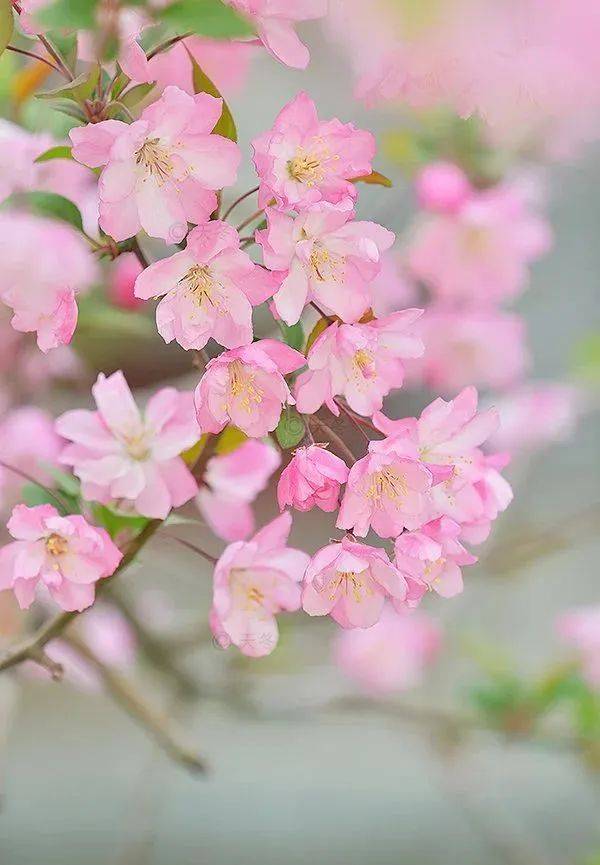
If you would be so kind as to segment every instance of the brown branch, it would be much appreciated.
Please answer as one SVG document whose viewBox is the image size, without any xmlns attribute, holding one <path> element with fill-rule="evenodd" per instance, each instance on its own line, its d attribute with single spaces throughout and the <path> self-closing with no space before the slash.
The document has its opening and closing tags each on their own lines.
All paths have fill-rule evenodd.
<svg viewBox="0 0 600 865">
<path fill-rule="evenodd" d="M 43 34 L 38 34 L 37 38 L 46 49 L 55 62 L 59 70 L 68 81 L 73 81 L 75 76 L 68 67 L 59 53 L 48 39 Z"/>
<path fill-rule="evenodd" d="M 6 45 L 6 50 L 31 58 L 46 65 L 56 72 L 62 75 L 62 70 L 56 65 L 46 58 L 33 52 L 10 45 Z"/>
<path fill-rule="evenodd" d="M 334 446 L 337 450 L 343 454 L 346 460 L 348 460 L 350 469 L 356 461 L 356 457 L 341 437 L 336 433 L 323 421 L 317 415 L 312 415 L 307 417 L 309 428 L 311 425 L 319 427 L 328 439 L 328 443 Z"/>
<path fill-rule="evenodd" d="M 232 204 L 228 208 L 222 216 L 222 219 L 224 222 L 227 218 L 237 206 L 249 197 L 258 192 L 259 188 L 260 187 L 256 186 L 234 200 Z"/>
<path fill-rule="evenodd" d="M 245 228 L 258 219 L 264 213 L 264 209 L 259 209 L 253 213 L 237 226 L 236 230 L 239 234 Z"/>
</svg>

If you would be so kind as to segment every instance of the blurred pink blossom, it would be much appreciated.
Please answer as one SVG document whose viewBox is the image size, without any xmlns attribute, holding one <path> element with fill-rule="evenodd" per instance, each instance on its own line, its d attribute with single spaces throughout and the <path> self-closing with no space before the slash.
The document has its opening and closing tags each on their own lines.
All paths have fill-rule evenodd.
<svg viewBox="0 0 600 865">
<path fill-rule="evenodd" d="M 500 424 L 491 441 L 493 447 L 513 452 L 539 448 L 554 442 L 566 440 L 573 433 L 581 407 L 582 393 L 574 386 L 562 382 L 528 382 L 515 390 L 494 398 L 494 403 L 500 417 Z"/>
<path fill-rule="evenodd" d="M 29 475 L 42 483 L 47 483 L 49 476 L 45 464 L 56 464 L 64 442 L 55 432 L 54 419 L 50 414 L 35 406 L 21 406 L 13 409 L 0 419 L 0 457 L 3 462 Z M 3 506 L 15 504 L 21 488 L 26 481 L 18 474 L 0 466 L 0 501 Z"/>
<path fill-rule="evenodd" d="M 591 606 L 573 610 L 562 615 L 557 622 L 557 630 L 562 639 L 579 655 L 582 665 L 583 675 L 592 687 L 600 690 L 600 606 Z"/>
</svg>

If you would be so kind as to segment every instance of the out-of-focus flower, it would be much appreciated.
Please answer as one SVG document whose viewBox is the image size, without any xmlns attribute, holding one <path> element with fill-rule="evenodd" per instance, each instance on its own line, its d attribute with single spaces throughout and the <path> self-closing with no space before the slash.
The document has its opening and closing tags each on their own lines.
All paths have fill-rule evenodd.
<svg viewBox="0 0 600 865">
<path fill-rule="evenodd" d="M 371 305 L 374 315 L 380 318 L 415 305 L 419 295 L 415 284 L 408 275 L 404 262 L 400 255 L 392 249 L 381 254 L 379 272 L 370 283 L 369 290 L 371 297 Z"/>
<path fill-rule="evenodd" d="M 97 277 L 97 265 L 85 241 L 66 223 L 17 212 L 3 212 L 0 216 L 0 298 L 14 313 L 11 323 L 14 329 L 23 332 L 36 332 L 38 345 L 42 352 L 71 341 L 77 320 L 76 295 L 87 290 Z"/>
<path fill-rule="evenodd" d="M 9 411 L 0 421 L 0 457 L 2 462 L 33 477 L 43 483 L 49 478 L 44 464 L 55 464 L 64 443 L 54 430 L 54 420 L 50 414 L 34 406 L 22 406 Z M 23 478 L 18 474 L 0 466 L 0 500 L 3 506 L 16 504 L 16 499 L 23 484 Z"/>
<path fill-rule="evenodd" d="M 424 210 L 440 213 L 450 214 L 459 211 L 473 192 L 470 182 L 464 172 L 456 164 L 440 161 L 425 166 L 418 174 L 415 181 L 415 188 L 419 205 Z"/>
<path fill-rule="evenodd" d="M 331 615 L 343 628 L 369 628 L 379 621 L 387 597 L 402 604 L 407 592 L 407 585 L 402 575 L 390 562 L 386 552 L 382 549 L 362 544 L 345 537 L 340 543 L 331 544 L 316 552 L 307 568 L 302 598 L 303 609 L 311 616 Z"/>
<path fill-rule="evenodd" d="M 147 62 L 147 68 L 143 77 L 137 78 L 133 76 L 132 80 L 141 81 L 156 81 L 158 87 L 164 88 L 170 85 L 175 85 L 191 94 L 195 93 L 193 83 L 193 70 L 190 54 L 221 93 L 227 97 L 235 95 L 242 89 L 247 80 L 251 61 L 259 49 L 252 43 L 218 40 L 197 36 L 192 36 L 175 44 L 171 49 L 158 53 Z"/>
<path fill-rule="evenodd" d="M 193 96 L 176 87 L 167 87 L 160 99 L 146 108 L 138 121 L 128 124 L 114 119 L 71 129 L 74 159 L 92 168 L 104 167 L 99 178 L 100 226 L 118 242 L 133 236 L 142 228 L 151 236 L 173 243 L 179 242 L 187 235 L 188 221 L 197 224 L 205 222 L 216 207 L 215 191 L 235 182 L 241 155 L 237 144 L 212 132 L 222 112 L 222 101 L 203 92 Z"/>
<path fill-rule="evenodd" d="M 312 346 L 307 357 L 309 369 L 298 377 L 294 390 L 299 412 L 313 414 L 324 402 L 335 415 L 340 415 L 334 397 L 342 394 L 353 410 L 362 415 L 371 415 L 381 408 L 384 397 L 394 388 L 400 387 L 404 379 L 403 359 L 419 357 L 423 352 L 422 340 L 412 334 L 412 325 L 422 315 L 422 310 L 409 309 L 363 324 L 331 324 Z"/>
<path fill-rule="evenodd" d="M 113 574 L 123 556 L 104 529 L 93 527 L 80 515 L 62 517 L 52 505 L 41 505 L 30 508 L 19 504 L 13 511 L 7 527 L 15 541 L 0 549 L 0 590 L 12 589 L 21 608 L 28 608 L 34 600 L 38 583 L 45 585 L 56 603 L 63 609 L 69 611 L 82 611 L 94 602 L 96 581 Z"/>
<path fill-rule="evenodd" d="M 305 356 L 277 340 L 263 339 L 251 345 L 225 352 L 210 361 L 196 389 L 195 400 L 198 422 L 202 432 L 220 432 L 229 422 L 251 437 L 260 438 L 274 430 L 278 424 L 283 406 L 295 402 L 283 377 L 305 365 Z"/>
<path fill-rule="evenodd" d="M 121 253 L 111 266 L 108 288 L 108 299 L 116 306 L 129 310 L 136 310 L 143 303 L 134 295 L 134 288 L 137 277 L 142 273 L 143 268 L 135 253 Z"/>
<path fill-rule="evenodd" d="M 356 186 L 351 180 L 371 173 L 371 163 L 376 150 L 375 139 L 371 133 L 357 128 L 352 124 L 343 124 L 339 120 L 319 121 L 315 104 L 306 93 L 301 92 L 280 112 L 271 130 L 253 140 L 255 167 L 260 179 L 259 204 L 264 207 L 274 198 L 279 206 L 299 210 L 321 201 L 337 204 L 346 199 L 354 200 L 357 196 Z"/>
<path fill-rule="evenodd" d="M 569 611 L 561 616 L 557 622 L 557 630 L 562 639 L 577 652 L 581 659 L 583 675 L 593 688 L 600 689 L 600 606 L 592 606 Z"/>
<path fill-rule="evenodd" d="M 309 511 L 315 506 L 328 513 L 337 509 L 341 485 L 347 480 L 348 468 L 345 462 L 322 446 L 312 444 L 311 446 L 298 448 L 288 465 L 281 474 L 277 489 L 278 502 L 281 510 L 290 505 L 299 511 Z"/>
<path fill-rule="evenodd" d="M 282 279 L 281 286 L 274 296 L 274 304 L 278 314 L 289 326 L 298 321 L 306 304 L 314 300 L 326 313 L 338 315 L 345 322 L 357 322 L 370 306 L 369 284 L 379 271 L 381 254 L 392 246 L 395 238 L 393 233 L 373 222 L 354 221 L 354 211 L 347 206 L 337 206 L 323 202 L 294 218 L 280 211 L 267 208 L 268 228 L 256 233 L 257 241 L 262 247 L 265 265 L 272 270 L 281 272 Z"/>
<path fill-rule="evenodd" d="M 275 283 L 271 274 L 253 263 L 247 254 L 239 248 L 240 241 L 238 233 L 232 226 L 220 221 L 212 221 L 194 229 L 188 236 L 186 249 L 170 257 L 153 263 L 138 276 L 135 287 L 136 297 L 146 299 L 165 295 L 157 307 L 156 316 L 159 333 L 168 343 L 174 339 L 185 349 L 202 349 L 211 337 L 227 348 L 234 348 L 252 342 L 252 307 L 263 302 L 274 293 Z"/>
<path fill-rule="evenodd" d="M 251 505 L 259 493 L 265 489 L 271 476 L 281 464 L 281 458 L 278 452 L 273 446 L 259 441 L 251 440 L 245 442 L 229 454 L 214 456 L 208 461 L 204 477 L 205 485 L 200 488 L 196 500 L 199 510 L 206 521 L 217 536 L 228 542 L 244 540 L 254 531 L 255 525 L 254 515 Z"/>
<path fill-rule="evenodd" d="M 289 513 L 284 513 L 263 528 L 249 542 L 239 541 L 228 546 L 217 563 L 214 575 L 213 604 L 210 620 L 213 634 L 224 649 L 233 643 L 243 654 L 253 657 L 261 657 L 272 653 L 278 641 L 278 629 L 275 615 L 283 611 L 291 612 L 300 609 L 301 595 L 301 583 L 310 558 L 306 553 L 286 546 L 292 522 Z"/>
<path fill-rule="evenodd" d="M 365 692 L 372 696 L 380 696 L 415 687 L 420 683 L 426 668 L 434 662 L 441 648 L 442 636 L 440 627 L 430 618 L 419 612 L 398 613 L 388 606 L 383 611 L 379 622 L 367 629 L 341 630 L 336 636 L 333 648 L 334 658 L 341 670 Z"/>
<path fill-rule="evenodd" d="M 574 430 L 580 408 L 581 394 L 576 387 L 558 382 L 535 382 L 526 384 L 493 400 L 500 417 L 500 424 L 491 441 L 493 447 L 512 452 L 539 448 L 555 442 L 567 439 Z"/>
<path fill-rule="evenodd" d="M 151 398 L 143 415 L 138 408 L 121 371 L 107 377 L 100 373 L 92 391 L 98 411 L 76 410 L 66 412 L 56 422 L 57 432 L 70 442 L 59 457 L 61 462 L 72 467 L 74 473 L 82 482 L 82 493 L 86 499 L 106 504 L 116 500 L 125 500 L 133 503 L 138 513 L 151 518 L 164 519 L 173 507 L 178 507 L 193 498 L 197 491 L 197 484 L 180 455 L 197 441 L 200 434 L 195 420 L 192 393 L 163 388 Z"/>
</svg>

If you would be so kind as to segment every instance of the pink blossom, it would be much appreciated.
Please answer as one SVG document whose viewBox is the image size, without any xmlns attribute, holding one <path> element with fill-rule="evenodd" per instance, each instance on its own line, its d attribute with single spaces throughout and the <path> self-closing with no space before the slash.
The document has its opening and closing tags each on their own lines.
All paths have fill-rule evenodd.
<svg viewBox="0 0 600 865">
<path fill-rule="evenodd" d="M 264 527 L 249 542 L 239 541 L 228 546 L 217 563 L 214 574 L 213 603 L 210 619 L 213 634 L 224 649 L 233 643 L 243 654 L 253 657 L 261 657 L 272 653 L 278 641 L 278 628 L 275 615 L 283 611 L 293 612 L 301 607 L 301 583 L 310 558 L 306 553 L 286 546 L 292 522 L 289 513 L 284 513 Z"/>
<path fill-rule="evenodd" d="M 132 502 L 139 514 L 152 518 L 164 519 L 173 507 L 181 506 L 197 493 L 197 484 L 180 455 L 197 441 L 200 435 L 194 416 L 192 394 L 165 387 L 152 396 L 143 415 L 138 408 L 121 371 L 106 378 L 101 372 L 92 390 L 98 411 L 76 410 L 66 412 L 56 422 L 57 432 L 71 443 L 63 451 L 59 461 L 72 467 L 75 475 L 81 479 L 84 498 L 106 504 L 117 499 Z"/>
<path fill-rule="evenodd" d="M 371 527 L 381 538 L 397 537 L 404 528 L 416 528 L 422 524 L 434 478 L 429 468 L 419 460 L 417 449 L 409 440 L 394 439 L 381 442 L 371 442 L 367 456 L 357 461 L 350 470 L 337 522 L 338 528 L 351 530 L 360 537 L 365 537 Z"/>
<path fill-rule="evenodd" d="M 275 285 L 271 274 L 253 263 L 247 254 L 239 249 L 240 238 L 236 230 L 224 222 L 212 221 L 194 229 L 188 236 L 186 250 L 150 265 L 138 276 L 135 287 L 136 297 L 145 299 L 166 295 L 157 308 L 156 315 L 158 331 L 167 343 L 175 339 L 184 349 L 202 349 L 211 337 L 228 349 L 248 344 L 252 341 L 252 307 L 261 303 L 272 295 Z"/>
<path fill-rule="evenodd" d="M 419 173 L 415 181 L 415 186 L 418 202 L 422 209 L 434 212 L 450 214 L 458 212 L 468 199 L 472 192 L 472 187 L 466 175 L 456 164 L 440 161 L 426 165 Z"/>
<path fill-rule="evenodd" d="M 495 404 L 500 417 L 500 425 L 491 442 L 494 447 L 512 452 L 520 450 L 531 450 L 556 442 L 566 440 L 573 432 L 581 406 L 581 394 L 574 386 L 552 381 L 528 383 L 495 399 Z"/>
<path fill-rule="evenodd" d="M 466 484 L 457 492 L 455 501 L 450 500 L 449 514 L 458 513 L 461 524 L 462 538 L 470 544 L 477 544 L 484 542 L 489 536 L 492 522 L 506 509 L 513 499 L 513 493 L 510 485 L 500 472 L 510 462 L 510 457 L 505 452 L 483 456 L 480 464 L 478 480 L 471 484 Z M 466 516 L 470 511 L 472 516 Z"/>
<path fill-rule="evenodd" d="M 134 288 L 137 277 L 142 273 L 143 268 L 135 253 L 122 253 L 112 264 L 109 278 L 108 291 L 108 297 L 115 306 L 130 310 L 135 310 L 141 305 L 141 301 L 134 295 Z"/>
<path fill-rule="evenodd" d="M 600 689 L 600 606 L 592 606 L 569 611 L 561 616 L 558 620 L 557 625 L 558 632 L 562 639 L 576 651 L 581 658 L 583 675 L 592 688 Z"/>
<path fill-rule="evenodd" d="M 283 377 L 304 365 L 305 359 L 302 354 L 276 340 L 264 339 L 250 345 L 221 353 L 210 361 L 196 389 L 195 399 L 198 422 L 202 433 L 217 433 L 230 423 L 251 437 L 259 438 L 274 430 L 278 425 L 283 405 L 295 403 Z"/>
<path fill-rule="evenodd" d="M 251 505 L 259 493 L 265 489 L 271 476 L 281 464 L 281 457 L 274 447 L 260 441 L 250 440 L 243 443 L 231 453 L 215 456 L 208 460 L 204 477 L 205 484 L 199 491 L 196 502 L 201 514 L 217 536 L 228 542 L 244 540 L 255 530 L 254 514 Z"/>
<path fill-rule="evenodd" d="M 475 302 L 480 304 L 491 303 L 516 296 L 526 287 L 529 276 L 528 265 L 544 254 L 551 246 L 551 233 L 547 222 L 530 212 L 524 199 L 516 187 L 504 186 L 472 193 L 464 201 L 461 207 L 450 213 L 433 214 L 422 218 L 415 228 L 407 253 L 408 263 L 413 275 L 427 284 L 437 297 L 445 300 Z"/>
<path fill-rule="evenodd" d="M 324 402 L 335 415 L 339 415 L 339 409 L 334 398 L 341 394 L 355 412 L 368 416 L 381 408 L 384 397 L 393 389 L 401 386 L 404 379 L 403 359 L 419 357 L 423 352 L 422 341 L 411 333 L 411 327 L 423 310 L 409 309 L 364 324 L 340 325 L 336 322 L 328 327 L 312 345 L 307 356 L 308 370 L 298 377 L 294 390 L 299 412 L 313 414 Z"/>
<path fill-rule="evenodd" d="M 303 609 L 311 616 L 329 615 L 344 628 L 369 628 L 379 620 L 383 610 L 386 596 L 399 603 L 405 599 L 407 590 L 406 582 L 400 573 L 391 563 L 386 552 L 382 549 L 362 544 L 345 537 L 340 543 L 333 543 L 319 550 L 312 559 L 306 571 L 302 600 Z"/>
<path fill-rule="evenodd" d="M 221 115 L 223 101 L 204 93 L 192 96 L 176 87 L 167 87 L 161 97 L 142 112 L 140 119 L 130 124 L 115 120 L 108 120 L 70 130 L 74 158 L 92 168 L 104 167 L 99 177 L 100 226 L 118 241 L 127 239 L 143 229 L 151 236 L 173 243 L 181 241 L 186 235 L 189 221 L 196 224 L 207 221 L 216 206 L 216 190 L 235 182 L 241 155 L 237 144 L 211 132 Z"/>
<path fill-rule="evenodd" d="M 357 196 L 356 186 L 351 180 L 371 173 L 371 163 L 375 153 L 375 140 L 371 133 L 358 129 L 352 124 L 344 124 L 336 119 L 324 122 L 319 121 L 315 104 L 306 93 L 301 92 L 280 112 L 271 130 L 253 140 L 255 167 L 260 179 L 259 206 L 266 206 L 274 197 L 279 206 L 299 210 L 321 201 L 338 204 L 347 199 L 354 200 Z"/>
<path fill-rule="evenodd" d="M 380 620 L 370 628 L 338 631 L 334 645 L 334 658 L 341 670 L 365 692 L 372 696 L 380 696 L 415 687 L 420 683 L 426 668 L 436 659 L 441 647 L 441 629 L 432 619 L 419 612 L 407 612 L 400 614 L 388 606 L 383 611 Z"/>
<path fill-rule="evenodd" d="M 434 391 L 451 393 L 471 384 L 482 387 L 503 388 L 515 384 L 524 374 L 529 364 L 525 324 L 520 316 L 493 310 L 466 309 L 452 310 L 436 305 L 428 308 L 418 324 L 417 332 L 424 342 L 425 349 L 423 357 L 407 365 L 407 373 L 412 381 L 422 382 Z"/>
<path fill-rule="evenodd" d="M 354 212 L 346 206 L 340 207 L 323 202 L 295 218 L 272 208 L 267 209 L 268 228 L 256 233 L 257 241 L 262 247 L 265 265 L 272 270 L 283 272 L 281 286 L 274 296 L 276 312 L 290 326 L 298 321 L 306 304 L 314 300 L 326 313 L 336 315 L 346 322 L 358 321 L 370 305 L 369 283 L 379 272 L 381 253 L 393 246 L 394 234 L 376 223 L 354 221 Z"/>
<path fill-rule="evenodd" d="M 77 321 L 76 295 L 89 289 L 98 274 L 97 266 L 87 244 L 76 231 L 64 223 L 22 213 L 5 211 L 0 216 L 0 299 L 13 310 L 12 326 L 16 331 L 37 333 L 38 346 L 44 352 L 71 340 Z"/>
<path fill-rule="evenodd" d="M 6 527 L 15 541 L 0 549 L 0 590 L 12 589 L 21 608 L 28 608 L 34 600 L 38 583 L 44 585 L 60 608 L 69 611 L 82 611 L 94 602 L 96 582 L 113 574 L 123 555 L 110 539 L 106 531 L 92 526 L 80 515 L 62 517 L 52 505 L 29 506 L 17 505 Z"/>
<path fill-rule="evenodd" d="M 287 0 L 224 0 L 229 6 L 250 17 L 256 28 L 259 38 L 267 50 L 278 60 L 288 66 L 303 69 L 308 65 L 310 58 L 309 50 L 302 42 L 294 31 L 294 23 L 324 17 L 327 11 L 327 0 L 296 0 L 292 3 Z"/>
<path fill-rule="evenodd" d="M 410 606 L 418 603 L 427 590 L 433 590 L 446 599 L 463 592 L 463 582 L 461 566 L 473 564 L 478 560 L 468 552 L 460 542 L 461 526 L 445 516 L 424 525 L 417 531 L 403 533 L 395 540 L 395 565 L 405 577 L 409 586 L 409 595 L 407 600 Z"/>
<path fill-rule="evenodd" d="M 416 284 L 410 279 L 403 261 L 399 254 L 392 249 L 383 253 L 380 260 L 380 271 L 370 283 L 369 289 L 371 296 L 371 307 L 376 317 L 384 317 L 393 312 L 399 311 L 415 305 L 419 296 Z"/>
<path fill-rule="evenodd" d="M 300 511 L 309 511 L 315 506 L 326 512 L 336 511 L 338 505 L 341 484 L 345 483 L 348 475 L 348 468 L 345 462 L 322 446 L 312 445 L 297 449 L 290 462 L 281 474 L 277 489 L 278 504 L 281 510 L 290 505 Z"/>
<path fill-rule="evenodd" d="M 43 410 L 34 406 L 21 406 L 10 410 L 0 422 L 0 453 L 2 462 L 33 477 L 44 484 L 49 478 L 45 464 L 56 464 L 63 442 L 56 433 L 52 416 Z M 8 502 L 13 505 L 23 484 L 23 478 L 14 472 L 0 466 L 0 499 L 4 505 Z"/>
</svg>

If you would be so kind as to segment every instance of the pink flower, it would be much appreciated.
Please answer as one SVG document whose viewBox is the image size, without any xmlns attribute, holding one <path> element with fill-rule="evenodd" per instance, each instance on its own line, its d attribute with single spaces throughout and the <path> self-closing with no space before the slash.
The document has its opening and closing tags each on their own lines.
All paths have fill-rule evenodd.
<svg viewBox="0 0 600 865">
<path fill-rule="evenodd" d="M 279 316 L 290 326 L 299 320 L 306 303 L 314 299 L 326 313 L 338 315 L 345 322 L 357 322 L 370 305 L 369 282 L 379 273 L 381 252 L 390 248 L 394 241 L 393 233 L 372 222 L 354 221 L 354 212 L 347 206 L 339 207 L 323 202 L 294 218 L 273 208 L 267 208 L 268 228 L 256 233 L 257 241 L 262 247 L 265 265 L 272 270 L 282 272 L 283 281 L 273 300 Z"/>
<path fill-rule="evenodd" d="M 3 212 L 0 216 L 0 299 L 13 310 L 12 326 L 16 331 L 37 333 L 38 346 L 44 352 L 71 340 L 77 321 L 76 295 L 89 289 L 98 274 L 97 266 L 87 244 L 76 231 L 64 223 L 17 212 Z"/>
<path fill-rule="evenodd" d="M 381 255 L 379 274 L 370 282 L 371 306 L 375 317 L 384 317 L 392 313 L 414 306 L 418 299 L 419 295 L 416 284 L 409 279 L 402 258 L 393 250 L 389 250 Z"/>
<path fill-rule="evenodd" d="M 363 324 L 331 324 L 310 348 L 307 358 L 309 368 L 297 378 L 295 389 L 298 411 L 312 415 L 324 402 L 335 415 L 340 415 L 334 396 L 342 395 L 353 410 L 362 415 L 370 416 L 382 406 L 383 398 L 393 389 L 401 386 L 404 379 L 403 359 L 419 357 L 423 352 L 422 341 L 411 334 L 411 325 L 422 315 L 422 310 L 409 309 Z"/>
<path fill-rule="evenodd" d="M 274 197 L 279 206 L 299 210 L 321 201 L 338 204 L 347 199 L 354 200 L 357 196 L 356 186 L 351 181 L 356 178 L 370 174 L 372 170 L 371 164 L 376 147 L 373 135 L 350 124 L 344 124 L 336 119 L 324 122 L 319 121 L 315 105 L 306 93 L 301 92 L 280 112 L 271 130 L 253 140 L 255 167 L 260 179 L 259 205 L 265 207 Z"/>
<path fill-rule="evenodd" d="M 135 253 L 121 253 L 112 265 L 107 289 L 109 299 L 115 306 L 129 310 L 135 310 L 140 307 L 141 301 L 134 295 L 134 288 L 137 277 L 143 272 L 143 268 Z"/>
<path fill-rule="evenodd" d="M 419 205 L 424 210 L 441 213 L 455 213 L 465 204 L 472 192 L 472 187 L 466 175 L 456 164 L 440 161 L 426 165 L 419 173 L 415 181 L 415 187 Z"/>
<path fill-rule="evenodd" d="M 551 244 L 551 235 L 548 223 L 530 212 L 518 189 L 506 186 L 472 193 L 455 212 L 424 217 L 415 229 L 407 254 L 409 266 L 414 276 L 427 284 L 439 299 L 492 304 L 519 294 L 527 285 L 529 264 L 547 252 Z"/>
<path fill-rule="evenodd" d="M 404 528 L 416 528 L 424 522 L 422 516 L 429 501 L 429 496 L 434 480 L 432 472 L 419 460 L 417 450 L 410 442 L 402 440 L 388 440 L 383 442 L 371 442 L 367 456 L 357 461 L 350 471 L 337 522 L 338 528 L 351 530 L 360 537 L 365 537 L 371 527 L 381 538 L 397 537 Z"/>
<path fill-rule="evenodd" d="M 283 377 L 304 365 L 305 357 L 278 340 L 264 339 L 245 347 L 224 352 L 210 361 L 196 389 L 195 400 L 198 421 L 202 433 L 218 433 L 230 422 L 252 438 L 259 438 L 274 430 L 278 425 L 283 405 L 295 403 Z"/>
<path fill-rule="evenodd" d="M 272 295 L 275 286 L 271 274 L 253 263 L 247 254 L 239 249 L 239 236 L 236 230 L 224 222 L 213 221 L 194 229 L 188 236 L 186 250 L 150 265 L 138 276 L 135 287 L 136 297 L 145 299 L 166 295 L 157 308 L 156 315 L 158 331 L 167 343 L 175 339 L 184 349 L 202 349 L 211 337 L 227 348 L 234 348 L 252 342 L 252 307 L 261 303 Z"/>
<path fill-rule="evenodd" d="M 292 3 L 287 0 L 223 0 L 230 6 L 251 18 L 257 30 L 260 40 L 272 55 L 287 66 L 303 69 L 308 65 L 310 58 L 309 51 L 296 34 L 293 27 L 294 22 L 323 18 L 327 11 L 327 0 L 296 0 Z"/>
<path fill-rule="evenodd" d="M 581 408 L 581 395 L 575 387 L 558 382 L 540 382 L 525 384 L 494 400 L 500 417 L 500 425 L 492 440 L 492 446 L 512 452 L 519 450 L 530 450 L 567 439 L 573 431 Z"/>
<path fill-rule="evenodd" d="M 69 611 L 82 611 L 94 602 L 96 582 L 113 574 L 122 558 L 122 554 L 110 539 L 106 530 L 90 526 L 81 515 L 62 517 L 52 505 L 29 507 L 19 505 L 14 508 L 7 527 L 15 541 L 0 549 L 0 590 L 12 589 L 21 608 L 28 608 L 34 600 L 38 584 L 45 585 L 55 602 L 63 609 Z"/>
<path fill-rule="evenodd" d="M 34 406 L 21 406 L 10 411 L 0 422 L 0 453 L 2 462 L 26 473 L 43 483 L 49 479 L 44 464 L 56 464 L 63 442 L 54 430 L 54 420 L 50 414 Z M 5 506 L 7 502 L 14 504 L 23 484 L 23 477 L 0 466 L 0 499 Z"/>
<path fill-rule="evenodd" d="M 395 541 L 395 565 L 405 577 L 409 586 L 409 595 L 407 600 L 410 606 L 418 603 L 427 590 L 433 590 L 446 599 L 463 592 L 463 582 L 461 566 L 474 564 L 478 559 L 471 555 L 458 540 L 461 533 L 461 526 L 446 516 L 425 524 L 417 531 L 403 533 Z"/>
<path fill-rule="evenodd" d="M 244 540 L 254 531 L 255 521 L 251 505 L 259 493 L 265 489 L 271 476 L 281 464 L 281 458 L 278 452 L 273 446 L 259 441 L 250 440 L 243 443 L 231 453 L 215 456 L 208 460 L 204 477 L 205 485 L 199 491 L 196 502 L 203 517 L 217 536 L 228 542 Z"/>
<path fill-rule="evenodd" d="M 586 607 L 570 611 L 560 617 L 557 623 L 557 630 L 562 639 L 575 650 L 580 656 L 582 664 L 583 675 L 591 687 L 600 689 L 600 606 Z"/>
<path fill-rule="evenodd" d="M 456 501 L 450 500 L 449 514 L 458 513 L 461 525 L 463 539 L 472 544 L 483 543 L 489 535 L 492 523 L 509 505 L 513 498 L 513 493 L 510 485 L 500 473 L 511 459 L 506 453 L 484 455 L 479 468 L 479 479 L 472 484 L 466 484 L 456 493 Z"/>
<path fill-rule="evenodd" d="M 306 571 L 302 600 L 303 609 L 311 616 L 331 615 L 333 619 L 345 628 L 369 628 L 380 620 L 386 596 L 400 603 L 406 596 L 407 588 L 405 580 L 397 569 L 390 562 L 386 552 L 382 549 L 362 544 L 345 537 L 340 543 L 333 543 L 319 550 L 312 559 Z"/>
<path fill-rule="evenodd" d="M 371 696 L 380 696 L 414 687 L 420 683 L 425 669 L 437 658 L 441 645 L 441 631 L 436 622 L 421 613 L 413 612 L 397 613 L 389 606 L 384 609 L 380 620 L 370 628 L 338 631 L 334 645 L 334 658 L 340 669 L 364 691 Z"/>
<path fill-rule="evenodd" d="M 277 489 L 278 504 L 281 510 L 290 505 L 300 511 L 309 511 L 315 506 L 328 513 L 337 510 L 341 484 L 345 483 L 348 475 L 348 467 L 344 461 L 321 446 L 312 445 L 297 449 L 290 462 L 281 474 Z"/>
<path fill-rule="evenodd" d="M 216 207 L 215 191 L 235 182 L 241 155 L 237 144 L 211 132 L 221 115 L 223 101 L 204 93 L 192 96 L 176 87 L 167 87 L 161 97 L 143 111 L 140 119 L 130 124 L 115 120 L 108 120 L 70 130 L 74 158 L 92 168 L 104 166 L 99 179 L 100 226 L 118 242 L 133 236 L 143 229 L 151 236 L 176 244 L 186 236 L 189 221 L 196 224 L 206 222 Z"/>
<path fill-rule="evenodd" d="M 84 498 L 106 504 L 114 500 L 132 501 L 139 514 L 152 518 L 164 519 L 173 507 L 181 506 L 197 493 L 197 484 L 180 455 L 197 441 L 200 435 L 194 416 L 192 394 L 166 387 L 158 392 L 149 401 L 144 414 L 140 413 L 122 372 L 118 371 L 107 378 L 101 372 L 92 390 L 98 411 L 77 410 L 65 412 L 56 422 L 56 431 L 71 443 L 63 451 L 60 461 L 72 467 L 75 475 L 81 479 Z"/>
<path fill-rule="evenodd" d="M 421 381 L 433 390 L 445 393 L 451 393 L 468 385 L 496 388 L 508 387 L 522 377 L 529 363 L 526 341 L 525 323 L 520 316 L 492 310 L 465 309 L 451 310 L 438 306 L 428 307 L 418 325 L 417 332 L 424 342 L 425 348 L 423 357 L 407 365 L 407 371 L 412 381 Z"/>
<path fill-rule="evenodd" d="M 300 608 L 302 581 L 310 556 L 286 545 L 291 527 L 291 516 L 286 512 L 268 524 L 248 542 L 240 541 L 228 546 L 217 563 L 214 574 L 213 603 L 210 619 L 213 634 L 224 649 L 233 643 L 243 654 L 253 657 L 261 657 L 272 653 L 278 641 L 278 629 L 275 615 L 283 611 L 293 612 Z"/>
</svg>

